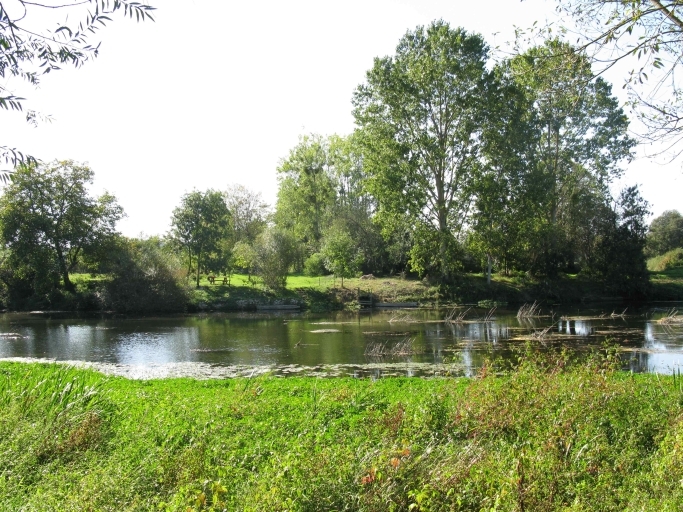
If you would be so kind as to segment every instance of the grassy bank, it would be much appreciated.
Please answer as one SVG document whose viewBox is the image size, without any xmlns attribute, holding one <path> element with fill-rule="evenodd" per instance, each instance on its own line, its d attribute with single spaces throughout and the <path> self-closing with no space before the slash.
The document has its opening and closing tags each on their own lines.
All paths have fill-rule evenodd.
<svg viewBox="0 0 683 512">
<path fill-rule="evenodd" d="M 156 510 L 175 511 L 218 510 L 473 510 L 605 510 L 680 510 L 683 506 L 683 389 L 680 378 L 625 374 L 612 370 L 607 359 L 597 359 L 577 367 L 567 367 L 565 357 L 555 355 L 544 359 L 526 359 L 519 368 L 501 377 L 485 371 L 476 379 L 386 379 L 377 381 L 344 379 L 269 378 L 204 381 L 182 379 L 144 382 L 105 377 L 94 372 L 51 365 L 0 364 L 0 510 Z"/>
<path fill-rule="evenodd" d="M 371 299 L 374 303 L 387 302 L 413 302 L 425 307 L 454 304 L 475 304 L 482 302 L 506 303 L 513 305 L 536 301 L 548 303 L 588 303 L 621 299 L 598 282 L 582 275 L 565 275 L 552 280 L 533 278 L 522 274 L 514 276 L 494 275 L 490 285 L 483 274 L 465 274 L 448 286 L 439 286 L 414 278 L 388 277 L 365 280 L 357 278 L 344 280 L 344 285 L 332 276 L 316 277 L 294 275 L 288 276 L 286 288 L 276 293 L 267 289 L 255 278 L 250 280 L 246 275 L 232 275 L 230 285 L 223 284 L 222 278 L 211 284 L 205 275 L 200 281 L 200 288 L 187 284 L 187 303 L 178 302 L 178 312 L 255 309 L 257 305 L 274 304 L 296 304 L 307 310 L 322 311 L 359 308 L 359 301 Z M 73 278 L 77 291 L 73 294 L 63 293 L 52 300 L 29 303 L 28 309 L 95 310 L 103 308 L 98 301 L 106 284 L 105 277 L 86 274 L 75 274 Z M 683 301 L 683 267 L 651 273 L 651 286 L 647 301 Z"/>
<path fill-rule="evenodd" d="M 436 286 L 422 280 L 396 277 L 375 278 L 370 280 L 346 279 L 342 288 L 340 280 L 329 276 L 322 277 L 288 276 L 286 289 L 276 294 L 268 291 L 255 281 L 249 281 L 246 276 L 234 275 L 230 286 L 212 284 L 202 279 L 200 289 L 192 290 L 191 309 L 241 309 L 259 304 L 287 303 L 298 304 L 307 309 L 318 311 L 358 307 L 360 300 L 371 298 L 375 302 L 414 302 L 427 307 L 457 303 L 462 304 L 476 304 L 483 301 L 514 304 L 536 301 L 554 303 L 586 303 L 621 300 L 620 297 L 589 277 L 578 275 L 565 275 L 552 280 L 533 278 L 523 275 L 510 276 L 494 275 L 490 285 L 483 274 L 465 274 L 448 286 Z M 651 286 L 647 300 L 656 301 L 683 300 L 683 269 L 679 268 L 667 271 L 651 273 Z"/>
</svg>

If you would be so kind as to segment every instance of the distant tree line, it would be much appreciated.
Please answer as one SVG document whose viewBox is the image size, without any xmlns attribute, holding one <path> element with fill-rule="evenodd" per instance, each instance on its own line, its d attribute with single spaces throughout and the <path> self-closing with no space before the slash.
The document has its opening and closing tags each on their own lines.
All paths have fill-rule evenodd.
<svg viewBox="0 0 683 512">
<path fill-rule="evenodd" d="M 124 212 L 110 194 L 92 199 L 85 188 L 94 175 L 88 167 L 71 161 L 44 163 L 28 162 L 20 168 L 0 199 L 0 237 L 3 245 L 0 278 L 3 303 L 12 307 L 47 306 L 78 299 L 72 273 L 100 274 L 106 285 L 87 299 L 117 310 L 178 310 L 186 300 L 191 283 L 198 288 L 202 274 L 229 278 L 237 271 L 273 290 L 284 288 L 288 273 L 332 274 L 343 279 L 361 274 L 391 275 L 410 274 L 449 286 L 464 272 L 516 274 L 552 280 L 566 273 L 581 273 L 603 282 L 607 291 L 629 297 L 646 294 L 648 281 L 645 258 L 681 246 L 681 218 L 679 212 L 667 212 L 647 227 L 648 206 L 635 187 L 627 187 L 614 197 L 609 188 L 631 158 L 634 142 L 628 135 L 628 120 L 604 79 L 594 77 L 587 56 L 561 40 L 552 40 L 491 66 L 488 46 L 480 36 L 438 21 L 405 33 L 392 56 L 377 58 L 353 96 L 353 113 L 358 128 L 349 136 L 305 134 L 278 165 L 278 200 L 271 210 L 258 193 L 236 184 L 226 189 L 187 192 L 172 213 L 168 234 L 144 240 L 123 238 L 114 228 Z"/>
</svg>

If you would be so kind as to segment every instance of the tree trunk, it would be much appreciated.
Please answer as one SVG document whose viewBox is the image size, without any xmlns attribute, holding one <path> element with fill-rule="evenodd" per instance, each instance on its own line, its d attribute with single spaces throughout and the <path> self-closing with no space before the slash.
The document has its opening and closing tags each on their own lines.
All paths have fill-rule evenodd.
<svg viewBox="0 0 683 512">
<path fill-rule="evenodd" d="M 492 259 L 491 255 L 487 253 L 487 283 L 490 287 L 491 281 Z"/>
<path fill-rule="evenodd" d="M 196 282 L 196 287 L 199 288 L 200 286 L 199 281 L 200 283 L 200 268 L 201 256 L 201 252 L 200 250 L 197 254 L 197 263 Z"/>
<path fill-rule="evenodd" d="M 64 282 L 64 287 L 66 291 L 73 293 L 75 292 L 75 287 L 70 280 L 69 274 L 63 253 L 61 247 L 58 245 L 55 246 L 58 258 L 58 262 L 61 275 Z"/>
</svg>

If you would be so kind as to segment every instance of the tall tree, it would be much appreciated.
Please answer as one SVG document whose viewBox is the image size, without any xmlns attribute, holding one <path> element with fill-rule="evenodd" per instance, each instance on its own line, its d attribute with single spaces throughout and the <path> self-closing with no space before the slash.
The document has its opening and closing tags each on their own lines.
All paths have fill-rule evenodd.
<svg viewBox="0 0 683 512">
<path fill-rule="evenodd" d="M 495 261 L 507 268 L 517 250 L 526 217 L 533 208 L 535 189 L 533 177 L 533 162 L 538 135 L 535 125 L 533 103 L 515 83 L 505 70 L 505 66 L 496 66 L 495 79 L 490 85 L 488 107 L 488 120 L 482 132 L 482 151 L 481 170 L 474 179 L 475 200 L 469 235 L 470 246 L 484 257 L 488 283 L 490 284 L 492 268 Z"/>
<path fill-rule="evenodd" d="M 278 168 L 279 189 L 275 215 L 276 226 L 292 232 L 295 238 L 306 247 L 308 253 L 318 252 L 325 228 L 330 220 L 335 197 L 335 188 L 328 154 L 329 146 L 327 141 L 320 135 L 303 136 L 297 145 L 290 152 L 289 156 L 281 162 Z"/>
<path fill-rule="evenodd" d="M 452 29 L 443 21 L 437 21 L 426 27 L 420 27 L 402 36 L 394 55 L 375 59 L 373 67 L 367 72 L 366 82 L 357 88 L 353 96 L 354 114 L 365 150 L 364 165 L 368 174 L 367 187 L 378 201 L 378 213 L 385 222 L 407 214 L 426 236 L 423 242 L 432 241 L 437 246 L 427 249 L 436 252 L 437 271 L 444 277 L 448 276 L 450 267 L 449 252 L 467 220 L 473 199 L 471 186 L 473 178 L 478 172 L 482 129 L 485 123 L 486 89 L 491 76 L 486 67 L 488 49 L 482 38 L 461 29 Z"/>
<path fill-rule="evenodd" d="M 99 44 L 90 44 L 90 37 L 111 20 L 111 15 L 121 11 L 124 17 L 134 18 L 139 21 L 151 20 L 154 7 L 131 0 L 84 0 L 79 2 L 53 5 L 25 0 L 15 0 L 11 2 L 0 2 L 0 77 L 4 78 L 0 86 L 0 109 L 22 111 L 24 98 L 16 96 L 8 87 L 8 82 L 4 79 L 14 78 L 35 86 L 39 85 L 41 75 L 58 70 L 67 63 L 77 68 L 97 56 L 99 51 Z M 15 166 L 19 163 L 32 159 L 16 149 L 0 144 L 0 160 Z M 63 23 L 58 23 L 53 30 L 38 30 L 36 23 L 41 23 L 58 13 L 62 13 L 66 19 Z M 27 122 L 36 123 L 40 115 L 32 110 L 26 110 Z M 7 179 L 7 170 L 3 170 L 0 177 Z M 72 19 L 81 17 L 81 22 L 75 23 Z"/>
<path fill-rule="evenodd" d="M 93 254 L 105 247 L 116 235 L 115 224 L 124 214 L 113 195 L 105 194 L 97 198 L 91 198 L 87 191 L 87 185 L 92 183 L 94 174 L 89 167 L 68 160 L 42 165 L 31 164 L 20 166 L 0 199 L 0 227 L 3 240 L 11 250 L 14 258 L 29 261 L 38 254 L 44 254 L 43 264 L 52 259 L 66 290 L 73 292 L 74 286 L 70 279 L 70 274 L 87 253 Z"/>
<path fill-rule="evenodd" d="M 269 206 L 262 200 L 261 193 L 250 190 L 242 185 L 237 184 L 229 187 L 225 193 L 225 199 L 227 207 L 231 215 L 231 219 L 235 242 L 243 241 L 250 244 L 254 242 L 256 238 L 266 227 L 269 214 Z"/>
<path fill-rule="evenodd" d="M 221 261 L 221 251 L 225 246 L 221 243 L 229 234 L 230 213 L 227 208 L 223 194 L 218 191 L 209 189 L 205 192 L 195 191 L 184 195 L 181 200 L 181 205 L 174 209 L 171 222 L 172 226 L 171 237 L 179 247 L 187 251 L 188 263 L 188 273 L 191 273 L 193 261 L 196 265 L 196 286 L 199 288 L 200 272 L 210 260 Z M 218 270 L 220 266 L 210 270 Z"/>
<path fill-rule="evenodd" d="M 622 162 L 629 160 L 635 142 L 628 134 L 628 120 L 617 100 L 611 93 L 611 86 L 601 78 L 594 79 L 589 58 L 566 43 L 556 40 L 549 40 L 544 45 L 532 48 L 505 64 L 516 83 L 524 92 L 533 108 L 537 135 L 533 139 L 535 164 L 533 184 L 537 196 L 534 201 L 538 208 L 528 213 L 538 219 L 529 238 L 537 241 L 531 244 L 532 259 L 537 261 L 539 270 L 552 273 L 566 256 L 566 234 L 572 197 L 576 197 L 577 174 L 588 173 L 594 186 L 601 187 L 605 197 L 609 197 L 609 184 L 622 173 Z"/>
</svg>

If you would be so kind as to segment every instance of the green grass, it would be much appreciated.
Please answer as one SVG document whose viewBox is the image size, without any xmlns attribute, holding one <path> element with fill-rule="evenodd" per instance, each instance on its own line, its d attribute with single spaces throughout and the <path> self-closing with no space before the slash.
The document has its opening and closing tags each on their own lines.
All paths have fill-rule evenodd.
<svg viewBox="0 0 683 512">
<path fill-rule="evenodd" d="M 464 274 L 449 286 L 437 286 L 415 278 L 386 277 L 367 280 L 345 278 L 343 288 L 340 280 L 332 276 L 312 277 L 301 275 L 288 275 L 286 289 L 276 292 L 266 289 L 258 278 L 240 274 L 232 275 L 230 286 L 222 284 L 222 276 L 215 285 L 209 283 L 206 275 L 201 277 L 199 289 L 192 282 L 188 283 L 190 299 L 186 309 L 191 312 L 202 310 L 236 310 L 253 308 L 258 304 L 270 304 L 277 303 L 296 304 L 313 311 L 326 311 L 346 308 L 357 309 L 359 296 L 372 296 L 376 302 L 415 302 L 427 307 L 452 304 L 476 304 L 483 301 L 517 304 L 536 301 L 556 303 L 594 302 L 604 300 L 619 300 L 620 297 L 610 296 L 603 284 L 582 275 L 566 275 L 553 280 L 531 278 L 523 274 L 508 276 L 494 273 L 491 285 L 487 283 L 485 274 Z M 74 273 L 73 278 L 78 293 L 62 297 L 53 304 L 31 305 L 29 309 L 98 309 L 97 295 L 106 277 Z M 683 268 L 678 267 L 659 272 L 651 272 L 651 289 L 647 299 L 655 301 L 683 300 Z"/>
<path fill-rule="evenodd" d="M 572 511 L 679 510 L 683 507 L 683 388 L 680 378 L 625 374 L 613 370 L 609 356 L 572 367 L 563 354 L 525 357 L 518 368 L 498 377 L 489 365 L 476 379 L 391 379 L 375 380 L 259 377 L 254 379 L 133 381 L 52 365 L 0 363 L 0 510 L 116 511 L 279 510 L 311 511 L 342 510 L 481 510 Z"/>
<path fill-rule="evenodd" d="M 683 248 L 676 248 L 661 255 L 653 257 L 647 260 L 647 269 L 654 272 L 659 272 L 683 268 Z"/>
</svg>

